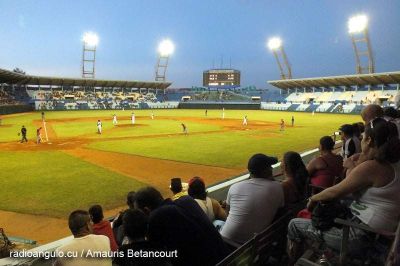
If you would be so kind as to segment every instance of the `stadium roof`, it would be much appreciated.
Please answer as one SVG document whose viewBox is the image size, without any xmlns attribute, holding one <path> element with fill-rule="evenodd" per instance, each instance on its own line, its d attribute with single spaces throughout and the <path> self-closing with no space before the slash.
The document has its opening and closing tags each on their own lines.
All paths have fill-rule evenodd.
<svg viewBox="0 0 400 266">
<path fill-rule="evenodd" d="M 0 69 L 0 84 L 3 83 L 21 85 L 45 85 L 56 86 L 76 86 L 99 87 L 110 87 L 133 88 L 142 88 L 165 89 L 172 84 L 169 82 L 143 81 L 134 81 L 112 80 L 86 79 L 74 78 L 52 77 L 26 75 L 2 69 Z"/>
<path fill-rule="evenodd" d="M 344 86 L 348 87 L 355 86 L 381 85 L 396 84 L 400 84 L 400 70 L 395 72 L 390 72 L 367 74 L 348 75 L 338 76 L 322 77 L 314 78 L 294 79 L 278 80 L 268 81 L 268 83 L 272 85 L 281 89 L 303 88 L 322 87 L 340 87 Z"/>
</svg>

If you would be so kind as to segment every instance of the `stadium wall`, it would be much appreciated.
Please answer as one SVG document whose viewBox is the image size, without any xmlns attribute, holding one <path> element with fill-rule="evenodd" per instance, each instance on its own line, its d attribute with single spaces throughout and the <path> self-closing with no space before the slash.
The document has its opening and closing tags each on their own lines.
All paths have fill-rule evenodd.
<svg viewBox="0 0 400 266">
<path fill-rule="evenodd" d="M 10 114 L 16 113 L 29 112 L 34 110 L 34 107 L 29 105 L 0 105 L 0 113 L 1 115 Z"/>
</svg>

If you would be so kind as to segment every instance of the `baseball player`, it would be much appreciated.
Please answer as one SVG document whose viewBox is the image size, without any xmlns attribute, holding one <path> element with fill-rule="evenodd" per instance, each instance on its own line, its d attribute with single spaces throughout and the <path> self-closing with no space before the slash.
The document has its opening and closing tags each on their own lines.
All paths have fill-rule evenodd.
<svg viewBox="0 0 400 266">
<path fill-rule="evenodd" d="M 132 113 L 131 118 L 131 122 L 133 126 L 135 123 L 135 115 L 133 111 Z"/>
<path fill-rule="evenodd" d="M 22 137 L 21 139 L 21 143 L 25 142 L 29 142 L 28 141 L 26 137 L 27 131 L 25 127 L 23 126 L 22 125 L 21 132 Z"/>
<path fill-rule="evenodd" d="M 155 113 L 151 112 L 151 117 L 152 121 L 154 118 L 154 114 Z"/>
<path fill-rule="evenodd" d="M 117 117 L 115 113 L 113 116 L 113 124 L 114 126 L 118 124 Z"/>
<path fill-rule="evenodd" d="M 99 119 L 97 122 L 97 132 L 98 134 L 102 134 L 102 123 Z"/>
<path fill-rule="evenodd" d="M 226 118 L 225 117 L 225 109 L 223 107 L 222 112 L 222 119 Z"/>
<path fill-rule="evenodd" d="M 292 116 L 291 120 L 292 128 L 294 126 L 294 122 L 295 122 L 294 116 Z"/>
<path fill-rule="evenodd" d="M 285 123 L 283 119 L 281 119 L 280 127 L 280 131 L 284 131 L 285 125 Z"/>
<path fill-rule="evenodd" d="M 184 134 L 187 135 L 188 134 L 188 130 L 185 124 L 183 123 L 181 123 L 182 129 Z"/>
<path fill-rule="evenodd" d="M 37 144 L 40 144 L 42 141 L 41 133 L 42 127 L 40 127 L 38 128 L 36 134 L 37 132 Z"/>
<path fill-rule="evenodd" d="M 248 123 L 247 116 L 246 114 L 243 119 L 243 126 L 247 126 Z"/>
</svg>

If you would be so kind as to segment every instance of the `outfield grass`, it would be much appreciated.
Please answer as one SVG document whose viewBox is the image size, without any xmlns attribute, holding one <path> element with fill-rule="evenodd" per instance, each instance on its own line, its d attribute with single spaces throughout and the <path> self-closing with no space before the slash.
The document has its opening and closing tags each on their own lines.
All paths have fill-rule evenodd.
<svg viewBox="0 0 400 266">
<path fill-rule="evenodd" d="M 278 122 L 275 128 L 270 128 L 263 130 L 248 130 L 214 133 L 201 135 L 177 136 L 162 136 L 149 139 L 142 139 L 138 141 L 100 141 L 89 144 L 90 148 L 165 159 L 208 165 L 242 169 L 246 168 L 248 158 L 255 153 L 264 153 L 280 157 L 287 151 L 291 150 L 300 152 L 317 147 L 320 138 L 325 135 L 332 135 L 333 132 L 338 130 L 339 126 L 345 123 L 351 123 L 359 121 L 359 116 L 343 115 L 318 114 L 314 116 L 308 113 L 295 113 L 295 128 L 287 125 L 284 132 L 280 132 Z M 280 117 L 284 117 L 288 121 L 290 120 L 292 113 L 279 112 L 247 111 L 254 120 L 272 121 L 274 122 L 279 121 Z M 237 114 L 230 117 L 239 119 L 242 117 Z"/>
<path fill-rule="evenodd" d="M 209 110 L 206 118 L 203 110 L 154 110 L 155 120 L 150 119 L 151 110 L 135 110 L 137 126 L 130 126 L 131 111 L 115 111 L 119 119 L 119 125 L 115 127 L 111 124 L 113 111 L 76 111 L 46 112 L 47 123 L 57 135 L 52 138 L 79 138 L 88 148 L 198 164 L 233 168 L 242 170 L 246 168 L 248 158 L 253 154 L 259 152 L 281 157 L 284 152 L 291 150 L 301 152 L 318 146 L 318 140 L 325 135 L 330 135 L 343 124 L 357 122 L 361 120 L 359 115 L 317 114 L 313 116 L 309 113 L 236 110 L 225 110 L 225 120 L 233 125 L 238 125 L 234 129 L 218 124 L 221 119 L 221 110 Z M 24 213 L 48 215 L 58 217 L 64 217 L 73 209 L 80 208 L 87 209 L 91 204 L 98 203 L 107 209 L 123 205 L 127 191 L 138 189 L 142 183 L 61 152 L 64 146 L 51 146 L 55 150 L 47 151 L 43 145 L 42 150 L 34 144 L 29 144 L 30 151 L 0 151 L 0 178 L 1 184 L 0 209 Z M 34 139 L 36 126 L 40 125 L 41 116 L 40 112 L 3 116 L 3 122 L 0 128 L 0 142 L 17 142 L 19 138 L 17 134 L 23 124 L 28 128 L 28 139 Z M 271 126 L 266 125 L 246 130 L 241 124 L 244 115 L 248 116 L 250 126 L 256 121 L 269 122 Z M 103 135 L 96 135 L 96 119 L 103 119 Z M 284 132 L 279 132 L 279 122 L 281 118 L 285 119 L 287 125 Z M 181 121 L 185 123 L 190 131 L 188 136 L 182 135 Z M 291 115 L 295 115 L 295 128 L 290 126 Z M 24 144 L 16 144 L 14 149 L 24 149 Z"/>
<path fill-rule="evenodd" d="M 143 183 L 107 170 L 83 161 L 58 151 L 51 152 L 0 152 L 1 183 L 0 204 L 0 209 L 23 213 L 45 215 L 65 218 L 74 209 L 87 209 L 93 204 L 101 204 L 106 210 L 124 205 L 127 192 L 142 187 Z"/>
</svg>

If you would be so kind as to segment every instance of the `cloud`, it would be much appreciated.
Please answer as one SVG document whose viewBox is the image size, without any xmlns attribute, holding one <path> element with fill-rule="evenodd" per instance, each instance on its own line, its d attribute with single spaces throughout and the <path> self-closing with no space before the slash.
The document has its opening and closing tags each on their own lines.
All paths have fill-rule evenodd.
<svg viewBox="0 0 400 266">
<path fill-rule="evenodd" d="M 19 15 L 18 18 L 18 24 L 21 29 L 25 29 L 26 27 L 25 21 L 25 17 L 23 15 Z"/>
</svg>

